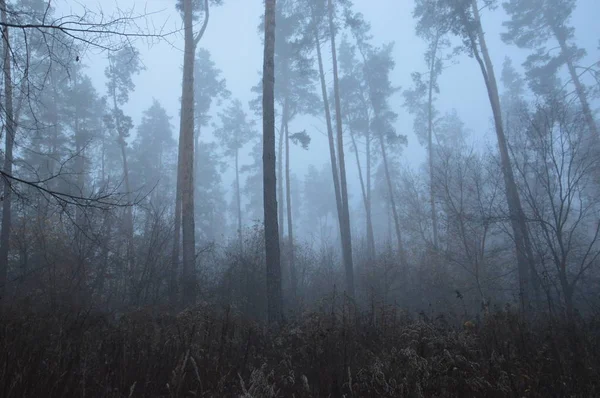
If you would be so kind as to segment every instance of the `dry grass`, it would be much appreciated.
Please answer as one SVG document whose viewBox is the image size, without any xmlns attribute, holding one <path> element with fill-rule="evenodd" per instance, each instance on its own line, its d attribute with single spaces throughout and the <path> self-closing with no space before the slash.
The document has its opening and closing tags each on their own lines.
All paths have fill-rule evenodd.
<svg viewBox="0 0 600 398">
<path fill-rule="evenodd" d="M 213 310 L 207 303 L 174 315 L 142 310 L 123 315 L 118 321 L 102 316 L 79 312 L 65 312 L 59 315 L 28 312 L 7 312 L 2 315 L 0 334 L 0 396 L 7 397 L 317 397 L 600 397 L 600 322 L 596 320 L 580 321 L 577 325 L 537 320 L 534 328 L 525 328 L 513 313 L 499 310 L 478 323 L 474 321 L 461 328 L 453 328 L 440 321 L 412 320 L 392 308 L 378 309 L 377 314 L 358 314 L 348 309 L 307 313 L 275 332 L 245 319 L 233 309 Z"/>
</svg>

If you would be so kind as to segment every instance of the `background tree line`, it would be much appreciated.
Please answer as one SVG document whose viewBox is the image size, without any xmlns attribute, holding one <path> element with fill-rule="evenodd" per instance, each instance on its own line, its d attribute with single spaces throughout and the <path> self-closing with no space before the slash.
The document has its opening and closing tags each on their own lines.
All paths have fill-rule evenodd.
<svg viewBox="0 0 600 398">
<path fill-rule="evenodd" d="M 394 43 L 376 44 L 369 21 L 347 0 L 283 0 L 265 2 L 265 17 L 256 23 L 264 44 L 264 67 L 247 105 L 235 97 L 202 41 L 219 0 L 178 0 L 183 44 L 181 115 L 170 115 L 156 98 L 137 124 L 126 111 L 136 76 L 148 69 L 133 40 L 103 41 L 105 37 L 120 37 L 115 27 L 100 25 L 93 44 L 106 50 L 105 87 L 99 86 L 88 75 L 82 56 L 91 39 L 60 27 L 61 18 L 47 1 L 30 0 L 1 3 L 3 36 L 2 123 L 3 205 L 0 238 L 0 282 L 3 302 L 47 303 L 53 308 L 77 305 L 110 311 L 150 305 L 190 307 L 202 300 L 237 306 L 249 317 L 275 322 L 317 304 L 325 295 L 343 291 L 358 307 L 394 302 L 413 310 L 426 311 L 433 305 L 444 311 L 473 314 L 494 304 L 513 303 L 525 317 L 541 311 L 568 317 L 598 311 L 600 207 L 598 191 L 599 138 L 595 112 L 598 92 L 598 64 L 582 65 L 587 49 L 579 48 L 570 17 L 577 3 L 571 0 L 499 1 L 415 0 L 416 35 L 425 41 L 424 69 L 412 73 L 410 87 L 396 87 L 391 76 L 399 60 L 393 57 Z M 486 148 L 476 147 L 458 111 L 439 109 L 438 99 L 457 95 L 441 91 L 439 81 L 447 67 L 461 68 L 457 61 L 475 63 L 482 77 L 472 76 L 486 89 L 494 138 Z M 507 57 L 503 65 L 493 65 L 481 16 L 500 6 L 506 11 L 501 40 L 531 53 L 520 68 Z M 319 133 L 328 138 L 324 167 L 311 166 L 305 176 L 294 171 L 294 148 L 316 153 L 310 138 Z M 414 133 L 427 154 L 423 165 L 407 165 L 402 156 L 408 145 L 407 133 L 396 130 L 398 119 L 412 117 Z M 233 175 L 232 187 L 225 186 L 224 172 Z M 357 169 L 358 180 L 349 179 L 348 168 Z M 394 107 L 393 98 L 402 98 L 404 108 Z M 137 32 L 121 35 L 132 40 Z"/>
</svg>

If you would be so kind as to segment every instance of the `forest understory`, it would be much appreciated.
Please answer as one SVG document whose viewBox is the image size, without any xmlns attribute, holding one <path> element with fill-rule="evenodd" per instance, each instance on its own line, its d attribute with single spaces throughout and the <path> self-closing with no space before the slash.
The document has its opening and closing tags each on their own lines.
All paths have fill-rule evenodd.
<svg viewBox="0 0 600 398">
<path fill-rule="evenodd" d="M 0 398 L 135 397 L 405 397 L 409 398 L 460 397 L 600 397 L 600 30 L 592 15 L 600 15 L 600 2 L 569 0 L 281 0 L 249 1 L 205 0 L 147 1 L 139 12 L 131 0 L 107 1 L 0 0 L 0 325 Z"/>
<path fill-rule="evenodd" d="M 23 307 L 5 312 L 0 321 L 0 388 L 2 397 L 394 397 L 597 397 L 600 391 L 600 319 L 594 317 L 567 322 L 540 315 L 526 324 L 509 308 L 495 309 L 461 325 L 457 316 L 432 312 L 412 315 L 395 306 L 375 306 L 367 311 L 357 311 L 349 300 L 332 295 L 322 300 L 320 310 L 308 311 L 276 328 L 266 328 L 263 324 L 250 321 L 232 306 L 218 308 L 204 303 L 178 313 L 151 307 L 125 313 L 118 316 L 68 309 L 57 312 L 27 310 Z"/>
</svg>

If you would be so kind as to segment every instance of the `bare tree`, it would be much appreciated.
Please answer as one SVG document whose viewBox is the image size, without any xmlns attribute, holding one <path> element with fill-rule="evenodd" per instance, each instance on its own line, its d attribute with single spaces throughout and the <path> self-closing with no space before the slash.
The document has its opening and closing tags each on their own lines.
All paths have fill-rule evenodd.
<svg viewBox="0 0 600 398">
<path fill-rule="evenodd" d="M 591 142 L 596 138 L 587 136 L 588 119 L 585 110 L 579 110 L 554 98 L 539 106 L 536 111 L 525 120 L 522 145 L 514 145 L 512 149 L 516 159 L 515 165 L 520 177 L 523 194 L 530 213 L 529 220 L 534 231 L 536 251 L 540 254 L 547 289 L 554 288 L 562 298 L 566 314 L 570 319 L 575 313 L 574 295 L 585 274 L 598 264 L 600 253 L 600 223 L 597 218 L 600 211 L 595 178 L 600 166 L 600 161 Z"/>
<path fill-rule="evenodd" d="M 521 308 L 525 316 L 530 311 L 530 295 L 531 281 L 535 272 L 534 261 L 529 234 L 518 190 L 516 185 L 503 124 L 499 95 L 494 69 L 488 49 L 481 21 L 478 0 L 456 2 L 449 0 L 436 0 L 432 3 L 419 0 L 415 9 L 415 14 L 419 19 L 419 29 L 436 26 L 441 19 L 452 26 L 451 32 L 463 38 L 466 50 L 475 58 L 479 66 L 483 77 L 492 111 L 505 185 L 505 191 L 515 243 L 519 278 L 519 285 Z"/>
</svg>

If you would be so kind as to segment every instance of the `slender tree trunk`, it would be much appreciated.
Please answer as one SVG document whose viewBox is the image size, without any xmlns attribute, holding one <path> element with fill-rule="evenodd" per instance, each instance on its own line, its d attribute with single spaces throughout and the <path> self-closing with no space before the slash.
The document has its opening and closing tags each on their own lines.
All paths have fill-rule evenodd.
<svg viewBox="0 0 600 398">
<path fill-rule="evenodd" d="M 284 99 L 284 103 L 282 110 L 281 123 L 279 133 L 277 167 L 277 179 L 281 182 L 278 186 L 278 221 L 280 242 L 283 242 L 285 232 L 284 217 L 285 213 L 284 206 L 283 163 L 283 155 L 285 127 L 287 123 L 288 105 L 287 95 Z M 281 84 L 288 84 L 285 81 Z"/>
<path fill-rule="evenodd" d="M 389 198 L 391 211 L 393 216 L 394 225 L 397 241 L 397 246 L 400 263 L 404 266 L 406 266 L 406 255 L 402 241 L 402 236 L 399 218 L 395 202 L 395 198 L 392 181 L 389 169 L 389 165 L 386 148 L 384 140 L 384 132 L 379 130 L 378 135 L 384 168 L 386 182 L 388 189 Z M 364 69 L 369 87 L 369 96 L 375 117 L 380 117 L 381 111 L 374 100 L 376 95 L 373 91 L 371 83 L 371 74 L 369 70 L 366 57 L 362 49 L 360 50 L 365 67 Z"/>
<path fill-rule="evenodd" d="M 118 136 L 118 141 L 120 148 L 122 161 L 123 175 L 125 186 L 128 205 L 124 208 L 125 214 L 126 251 L 127 270 L 126 271 L 130 278 L 133 278 L 135 274 L 134 265 L 133 232 L 134 234 L 132 209 L 131 202 L 131 188 L 130 184 L 126 148 L 125 133 L 121 127 L 121 121 L 119 116 L 116 89 L 112 89 L 113 108 L 113 112 L 115 116 L 115 123 Z"/>
<path fill-rule="evenodd" d="M 4 63 L 3 67 L 4 77 L 4 87 L 5 101 L 4 105 L 5 139 L 5 149 L 3 169 L 4 177 L 4 186 L 2 215 L 2 219 L 0 237 L 0 302 L 6 302 L 6 291 L 11 223 L 11 212 L 12 194 L 11 182 L 7 177 L 12 175 L 14 137 L 16 130 L 13 112 L 13 107 L 12 76 L 11 65 L 12 61 L 8 27 L 5 26 L 2 30 L 3 37 Z M 0 0 L 1 18 L 3 23 L 7 24 L 7 13 L 5 0 Z"/>
<path fill-rule="evenodd" d="M 285 125 L 285 151 L 286 163 L 285 167 L 286 189 L 286 204 L 287 214 L 288 236 L 288 259 L 290 271 L 292 300 L 292 306 L 295 306 L 297 293 L 297 274 L 295 266 L 295 260 L 293 231 L 293 227 L 291 197 L 290 165 L 289 142 L 289 127 L 287 122 Z"/>
<path fill-rule="evenodd" d="M 337 57 L 335 38 L 335 30 L 333 18 L 333 7 L 332 0 L 328 0 L 329 23 L 331 44 L 334 89 L 336 116 L 337 143 L 340 177 L 340 182 L 342 205 L 342 217 L 344 234 L 342 235 L 343 249 L 343 255 L 345 259 L 346 279 L 347 291 L 350 297 L 354 297 L 354 275 L 352 255 L 352 244 L 349 211 L 349 205 L 347 187 L 344 152 L 341 107 L 339 88 Z"/>
<path fill-rule="evenodd" d="M 198 197 L 200 193 L 198 183 L 200 175 L 199 174 L 201 157 L 197 155 L 200 153 L 200 132 L 201 127 L 199 124 L 194 128 L 196 129 L 194 137 L 194 155 L 195 153 L 194 162 L 195 162 L 194 167 L 194 179 L 195 183 L 194 185 L 195 193 L 195 197 Z"/>
<path fill-rule="evenodd" d="M 326 121 L 330 154 L 330 158 L 336 203 L 336 207 L 338 218 L 338 222 L 340 237 L 340 241 L 344 266 L 346 269 L 348 264 L 347 251 L 344 249 L 346 240 L 345 237 L 345 231 L 343 217 L 343 209 L 341 195 L 340 183 L 335 148 L 334 136 L 327 90 L 326 86 L 322 55 L 317 28 L 315 26 L 314 31 L 316 48 L 319 67 L 319 71 Z"/>
<path fill-rule="evenodd" d="M 192 0 L 184 0 L 184 32 L 185 44 L 183 73 L 180 134 L 180 140 L 183 145 L 182 158 L 179 159 L 182 178 L 181 183 L 182 240 L 183 267 L 182 272 L 182 297 L 184 306 L 194 305 L 196 300 L 195 246 L 194 199 L 193 175 L 194 163 L 194 64 L 195 42 L 193 34 Z"/>
<path fill-rule="evenodd" d="M 125 210 L 126 221 L 127 245 L 127 259 L 129 267 L 133 268 L 134 264 L 133 255 L 133 234 L 134 230 L 133 225 L 133 221 L 131 193 L 131 189 L 129 177 L 128 165 L 126 153 L 126 146 L 124 138 L 121 143 L 121 151 L 123 168 L 124 180 L 127 193 L 126 195 L 127 199 L 128 205 Z M 133 272 L 133 269 L 130 269 L 130 272 Z"/>
<path fill-rule="evenodd" d="M 323 62 L 318 32 L 316 25 L 314 29 L 315 43 L 319 67 L 319 73 L 324 107 L 328 138 L 332 174 L 338 219 L 338 224 L 341 238 L 344 234 L 343 221 L 342 219 L 343 215 L 341 200 L 339 176 L 335 151 L 335 147 L 332 123 L 329 103 L 324 71 Z M 346 259 L 344 255 L 343 244 L 343 239 L 341 239 L 341 245 L 344 264 L 346 264 Z M 314 12 L 313 14 L 313 19 L 315 19 Z"/>
<path fill-rule="evenodd" d="M 175 306 L 178 304 L 177 283 L 179 269 L 180 253 L 181 246 L 180 242 L 181 234 L 181 201 L 182 179 L 182 173 L 181 160 L 183 157 L 183 141 L 180 136 L 178 147 L 178 158 L 176 184 L 175 203 L 174 226 L 174 232 L 172 253 L 171 260 L 171 271 L 169 277 L 169 297 L 171 306 Z"/>
<path fill-rule="evenodd" d="M 428 101 L 428 149 L 429 175 L 430 203 L 433 238 L 433 246 L 436 251 L 438 247 L 438 231 L 437 214 L 435 202 L 434 181 L 434 171 L 433 148 L 433 87 L 435 83 L 435 77 L 434 73 L 436 56 L 439 39 L 437 35 L 434 41 L 434 47 L 431 56 L 429 72 Z"/>
<path fill-rule="evenodd" d="M 238 236 L 240 248 L 240 252 L 243 252 L 243 235 L 241 203 L 241 199 L 239 171 L 239 151 L 240 150 L 236 149 L 235 154 L 235 177 L 236 203 L 238 223 Z"/>
<path fill-rule="evenodd" d="M 83 208 L 77 207 L 75 210 L 75 220 L 77 227 L 75 230 L 75 247 L 77 259 L 77 267 L 73 273 L 74 278 L 77 283 L 85 282 L 85 244 L 86 228 Z M 76 189 L 77 189 L 76 195 L 84 196 L 85 173 L 84 141 L 82 134 L 80 123 L 80 108 L 78 103 L 75 104 L 75 148 L 77 156 L 75 160 L 75 170 L 77 177 Z M 74 86 L 76 91 L 77 83 L 77 71 L 74 72 Z"/>
<path fill-rule="evenodd" d="M 372 257 L 374 258 L 376 253 L 374 233 L 372 215 L 372 193 L 371 184 L 372 172 L 371 149 L 372 136 L 370 131 L 367 129 L 366 136 L 366 141 L 365 145 L 366 155 L 366 189 L 367 205 L 366 203 L 367 211 L 367 220 L 368 240 L 371 247 Z"/>
<path fill-rule="evenodd" d="M 473 48 L 474 55 L 479 63 L 487 88 L 489 100 L 492 108 L 499 149 L 509 211 L 515 241 L 518 267 L 521 308 L 526 316 L 529 312 L 530 301 L 529 296 L 531 275 L 534 275 L 535 270 L 533 260 L 533 256 L 526 223 L 514 177 L 503 127 L 499 97 L 494 71 L 485 40 L 476 0 L 472 0 L 472 10 L 475 18 L 477 33 L 477 40 L 474 36 L 470 38 Z M 480 43 L 482 59 L 476 46 L 476 42 Z"/>
<path fill-rule="evenodd" d="M 282 305 L 282 296 L 279 236 L 277 216 L 277 192 L 275 146 L 275 120 L 274 97 L 274 85 L 275 81 L 274 70 L 275 35 L 275 22 L 276 0 L 265 0 L 265 25 L 263 81 L 263 175 L 264 209 L 265 246 L 267 281 L 267 306 L 268 322 L 273 325 L 279 323 L 283 318 Z"/>
<path fill-rule="evenodd" d="M 374 256 L 374 235 L 370 218 L 369 200 L 364 181 L 358 148 L 354 134 L 350 129 L 350 135 L 356 159 L 357 167 L 359 174 L 359 179 L 361 188 L 361 192 L 363 197 L 363 203 L 365 208 L 366 220 L 367 246 L 368 257 L 371 261 Z"/>
<path fill-rule="evenodd" d="M 391 176 L 389 169 L 389 165 L 387 157 L 387 153 L 384 141 L 383 134 L 380 133 L 380 138 L 379 138 L 386 181 L 389 197 L 390 207 L 393 218 L 398 250 L 399 259 L 402 266 L 406 266 L 406 255 L 403 244 L 401 230 L 398 213 L 395 202 L 395 198 Z"/>
</svg>

